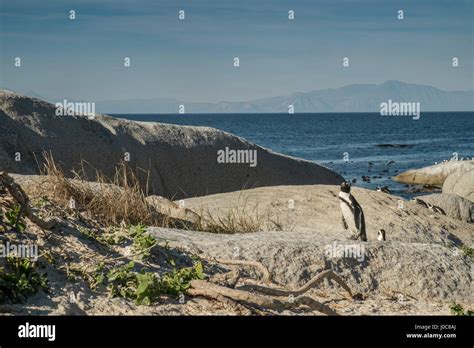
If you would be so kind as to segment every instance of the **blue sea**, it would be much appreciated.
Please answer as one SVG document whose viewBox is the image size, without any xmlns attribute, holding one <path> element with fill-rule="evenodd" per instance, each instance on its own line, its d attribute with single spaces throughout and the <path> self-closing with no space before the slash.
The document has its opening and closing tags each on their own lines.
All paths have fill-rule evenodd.
<svg viewBox="0 0 474 348">
<path fill-rule="evenodd" d="M 437 112 L 435 113 L 422 113 L 419 120 L 406 116 L 382 116 L 378 113 L 261 114 L 209 114 L 159 115 L 147 114 L 113 115 L 117 117 L 141 121 L 150 121 L 180 125 L 205 126 L 217 128 L 242 137 L 262 146 L 284 154 L 312 161 L 332 169 L 344 176 L 348 181 L 357 180 L 353 185 L 373 189 L 377 186 L 388 186 L 392 193 L 408 198 L 417 193 L 407 192 L 407 186 L 391 181 L 391 176 L 412 168 L 419 168 L 449 159 L 457 154 L 458 159 L 474 157 L 474 112 Z M 363 181 L 361 176 L 370 176 L 370 182 Z M 387 165 L 391 161 L 395 162 Z"/>
</svg>

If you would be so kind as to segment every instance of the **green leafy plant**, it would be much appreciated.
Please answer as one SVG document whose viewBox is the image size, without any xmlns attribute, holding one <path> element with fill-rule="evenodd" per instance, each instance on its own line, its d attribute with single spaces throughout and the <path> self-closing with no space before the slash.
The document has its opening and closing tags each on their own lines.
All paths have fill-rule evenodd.
<svg viewBox="0 0 474 348">
<path fill-rule="evenodd" d="M 154 273 L 144 271 L 140 272 L 133 272 L 132 270 L 135 266 L 133 262 L 132 262 L 110 271 L 107 275 L 107 279 L 109 291 L 112 297 L 118 296 L 121 297 L 134 300 L 137 305 L 152 305 L 162 293 L 160 289 L 159 281 Z"/>
<path fill-rule="evenodd" d="M 26 224 L 22 218 L 22 214 L 20 205 L 16 204 L 11 208 L 11 209 L 5 212 L 6 223 L 12 228 L 16 228 L 19 232 L 23 232 L 26 228 Z"/>
<path fill-rule="evenodd" d="M 67 264 L 65 268 L 66 270 L 66 275 L 69 280 L 73 282 L 78 280 L 79 277 L 86 281 L 92 290 L 96 290 L 100 285 L 105 285 L 106 276 L 105 263 L 101 262 L 92 272 L 88 271 L 87 265 L 75 264 Z"/>
<path fill-rule="evenodd" d="M 10 301 L 14 303 L 22 303 L 29 297 L 37 293 L 40 289 L 47 292 L 49 288 L 48 280 L 46 274 L 41 274 L 36 271 L 36 264 L 29 259 L 13 257 L 9 257 L 7 260 L 8 271 L 0 268 L 0 302 Z"/>
<path fill-rule="evenodd" d="M 154 273 L 148 272 L 143 272 L 136 275 L 137 279 L 137 287 L 134 294 L 135 298 L 135 302 L 140 305 L 151 305 L 154 301 L 155 303 L 157 299 L 161 294 L 159 281 Z"/>
<path fill-rule="evenodd" d="M 474 312 L 469 310 L 465 311 L 463 307 L 461 305 L 454 302 L 452 302 L 449 308 L 450 308 L 452 314 L 456 316 L 462 316 L 466 315 L 469 316 L 473 316 L 474 314 Z"/>
<path fill-rule="evenodd" d="M 135 250 L 143 252 L 143 258 L 149 257 L 150 253 L 150 249 L 157 243 L 155 238 L 148 234 L 146 226 L 139 224 L 134 226 L 130 226 L 129 230 L 129 234 L 133 239 L 133 246 Z"/>
<path fill-rule="evenodd" d="M 164 274 L 161 278 L 157 277 L 155 273 L 143 270 L 140 272 L 133 271 L 135 264 L 131 262 L 118 268 L 113 269 L 107 273 L 108 290 L 113 297 L 117 296 L 134 300 L 137 305 L 150 305 L 156 302 L 160 296 L 165 294 L 169 295 L 176 296 L 186 291 L 189 287 L 192 280 L 197 279 L 204 279 L 203 267 L 201 262 L 198 261 L 191 267 L 179 269 L 173 268 L 173 270 Z"/>
<path fill-rule="evenodd" d="M 473 259 L 474 259 L 474 248 L 469 247 L 465 245 L 461 247 L 461 249 L 464 254 L 469 257 Z"/>
<path fill-rule="evenodd" d="M 113 269 L 107 273 L 107 279 L 110 293 L 112 297 L 118 296 L 126 298 L 134 298 L 134 295 L 137 284 L 136 272 L 131 271 L 135 265 L 133 261 L 127 264 L 118 268 Z"/>
<path fill-rule="evenodd" d="M 193 267 L 184 268 L 178 269 L 174 268 L 171 272 L 164 274 L 161 279 L 160 285 L 163 292 L 168 294 L 177 296 L 181 293 L 185 292 L 189 287 L 192 280 L 197 279 L 204 279 L 203 267 L 201 261 L 196 261 Z M 174 267 L 174 262 L 172 262 L 172 263 Z"/>
<path fill-rule="evenodd" d="M 97 289 L 97 287 L 104 284 L 105 280 L 105 263 L 101 262 L 92 273 L 90 285 L 92 289 Z"/>
<path fill-rule="evenodd" d="M 79 227 L 79 231 L 88 239 L 102 244 L 111 245 L 116 244 L 116 242 L 113 236 L 109 236 L 104 234 L 101 234 L 96 231 L 83 227 Z"/>
<path fill-rule="evenodd" d="M 450 309 L 452 314 L 457 316 L 461 316 L 465 314 L 464 311 L 463 307 L 459 304 L 457 304 L 453 302 L 450 306 Z"/>
</svg>

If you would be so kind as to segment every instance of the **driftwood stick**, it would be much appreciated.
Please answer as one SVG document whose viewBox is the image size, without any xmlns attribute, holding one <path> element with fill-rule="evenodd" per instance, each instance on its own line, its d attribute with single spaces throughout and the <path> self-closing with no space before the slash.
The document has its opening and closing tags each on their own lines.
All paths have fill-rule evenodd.
<svg viewBox="0 0 474 348">
<path fill-rule="evenodd" d="M 257 261 L 245 260 L 222 259 L 217 259 L 209 257 L 203 255 L 199 255 L 199 257 L 206 260 L 211 262 L 216 263 L 227 265 L 248 266 L 255 268 L 261 273 L 262 277 L 261 281 L 265 283 L 271 283 L 271 277 L 270 273 L 266 267 L 261 263 Z"/>
<path fill-rule="evenodd" d="M 314 287 L 326 278 L 336 281 L 343 289 L 347 291 L 351 298 L 353 296 L 351 291 L 347 284 L 337 275 L 331 270 L 325 270 L 315 276 L 305 284 L 299 288 L 294 290 L 288 290 L 280 289 L 253 284 L 249 285 L 244 285 L 238 288 L 240 290 L 255 291 L 269 295 L 276 296 L 291 296 L 289 295 L 297 296 L 302 295 L 310 289 Z"/>
<path fill-rule="evenodd" d="M 198 295 L 211 298 L 217 298 L 217 294 L 230 299 L 236 302 L 243 302 L 251 306 L 274 310 L 281 312 L 286 309 L 291 309 L 300 305 L 305 305 L 313 309 L 328 315 L 337 315 L 337 313 L 329 307 L 315 300 L 305 296 L 301 296 L 294 298 L 288 296 L 268 297 L 251 293 L 251 292 L 234 289 L 232 289 L 201 280 L 193 280 L 191 283 L 191 288 L 186 291 L 190 295 Z"/>
<path fill-rule="evenodd" d="M 243 315 L 252 315 L 252 311 L 235 301 L 227 297 L 226 297 L 215 291 L 213 291 L 208 289 L 192 288 L 187 290 L 187 294 L 191 296 L 199 296 L 203 297 L 220 302 L 230 307 L 239 311 Z"/>
<path fill-rule="evenodd" d="M 226 273 L 221 273 L 212 275 L 209 279 L 210 282 L 221 284 L 223 283 L 228 286 L 234 288 L 238 281 L 240 277 L 240 270 L 236 269 Z"/>
<path fill-rule="evenodd" d="M 5 172 L 0 172 L 0 180 L 6 188 L 10 194 L 21 207 L 20 212 L 24 211 L 24 213 L 30 221 L 38 226 L 43 229 L 49 230 L 57 226 L 57 225 L 60 222 L 55 219 L 44 220 L 34 214 L 31 209 L 29 205 L 29 198 L 28 196 L 21 187 L 21 186 L 15 183 L 14 179 Z"/>
</svg>

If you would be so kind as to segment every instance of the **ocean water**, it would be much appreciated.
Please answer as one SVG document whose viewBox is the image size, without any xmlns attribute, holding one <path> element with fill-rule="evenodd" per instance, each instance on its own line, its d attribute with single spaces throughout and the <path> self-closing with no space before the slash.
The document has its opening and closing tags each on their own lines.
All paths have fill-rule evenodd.
<svg viewBox="0 0 474 348">
<path fill-rule="evenodd" d="M 449 159 L 457 154 L 458 158 L 474 158 L 474 112 L 438 112 L 436 113 L 422 113 L 420 119 L 416 120 L 407 116 L 382 116 L 377 113 L 279 114 L 208 114 L 160 115 L 146 114 L 114 115 L 116 117 L 142 121 L 152 121 L 180 125 L 207 126 L 217 128 L 242 137 L 262 146 L 284 154 L 312 161 L 332 169 L 344 176 L 348 180 L 357 179 L 353 185 L 373 189 L 377 186 L 388 186 L 392 193 L 408 198 L 417 193 L 407 192 L 407 186 L 391 181 L 392 176 L 409 169 L 419 168 Z M 364 182 L 361 176 L 371 176 L 370 182 Z M 379 146 L 387 143 L 391 146 Z M 388 161 L 395 162 L 387 166 Z"/>
</svg>

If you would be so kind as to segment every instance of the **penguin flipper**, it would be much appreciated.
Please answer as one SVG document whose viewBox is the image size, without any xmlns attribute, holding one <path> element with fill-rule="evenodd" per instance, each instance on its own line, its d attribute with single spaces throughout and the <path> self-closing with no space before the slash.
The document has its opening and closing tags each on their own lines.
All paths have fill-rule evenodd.
<svg viewBox="0 0 474 348">
<path fill-rule="evenodd" d="M 359 238 L 360 237 L 362 241 L 367 241 L 366 229 L 365 224 L 365 219 L 362 208 L 361 207 L 354 198 L 355 204 L 354 203 L 355 209 L 355 218 L 356 226 L 358 231 L 358 235 L 357 238 Z"/>
<path fill-rule="evenodd" d="M 360 229 L 360 234 L 361 240 L 366 242 L 367 240 L 367 239 L 364 214 L 363 213 L 361 208 L 360 211 L 360 215 L 361 213 L 360 220 L 360 226 L 359 231 Z"/>
<path fill-rule="evenodd" d="M 343 215 L 342 216 L 342 221 L 343 227 L 346 231 L 348 228 L 348 226 L 346 221 Z"/>
</svg>

